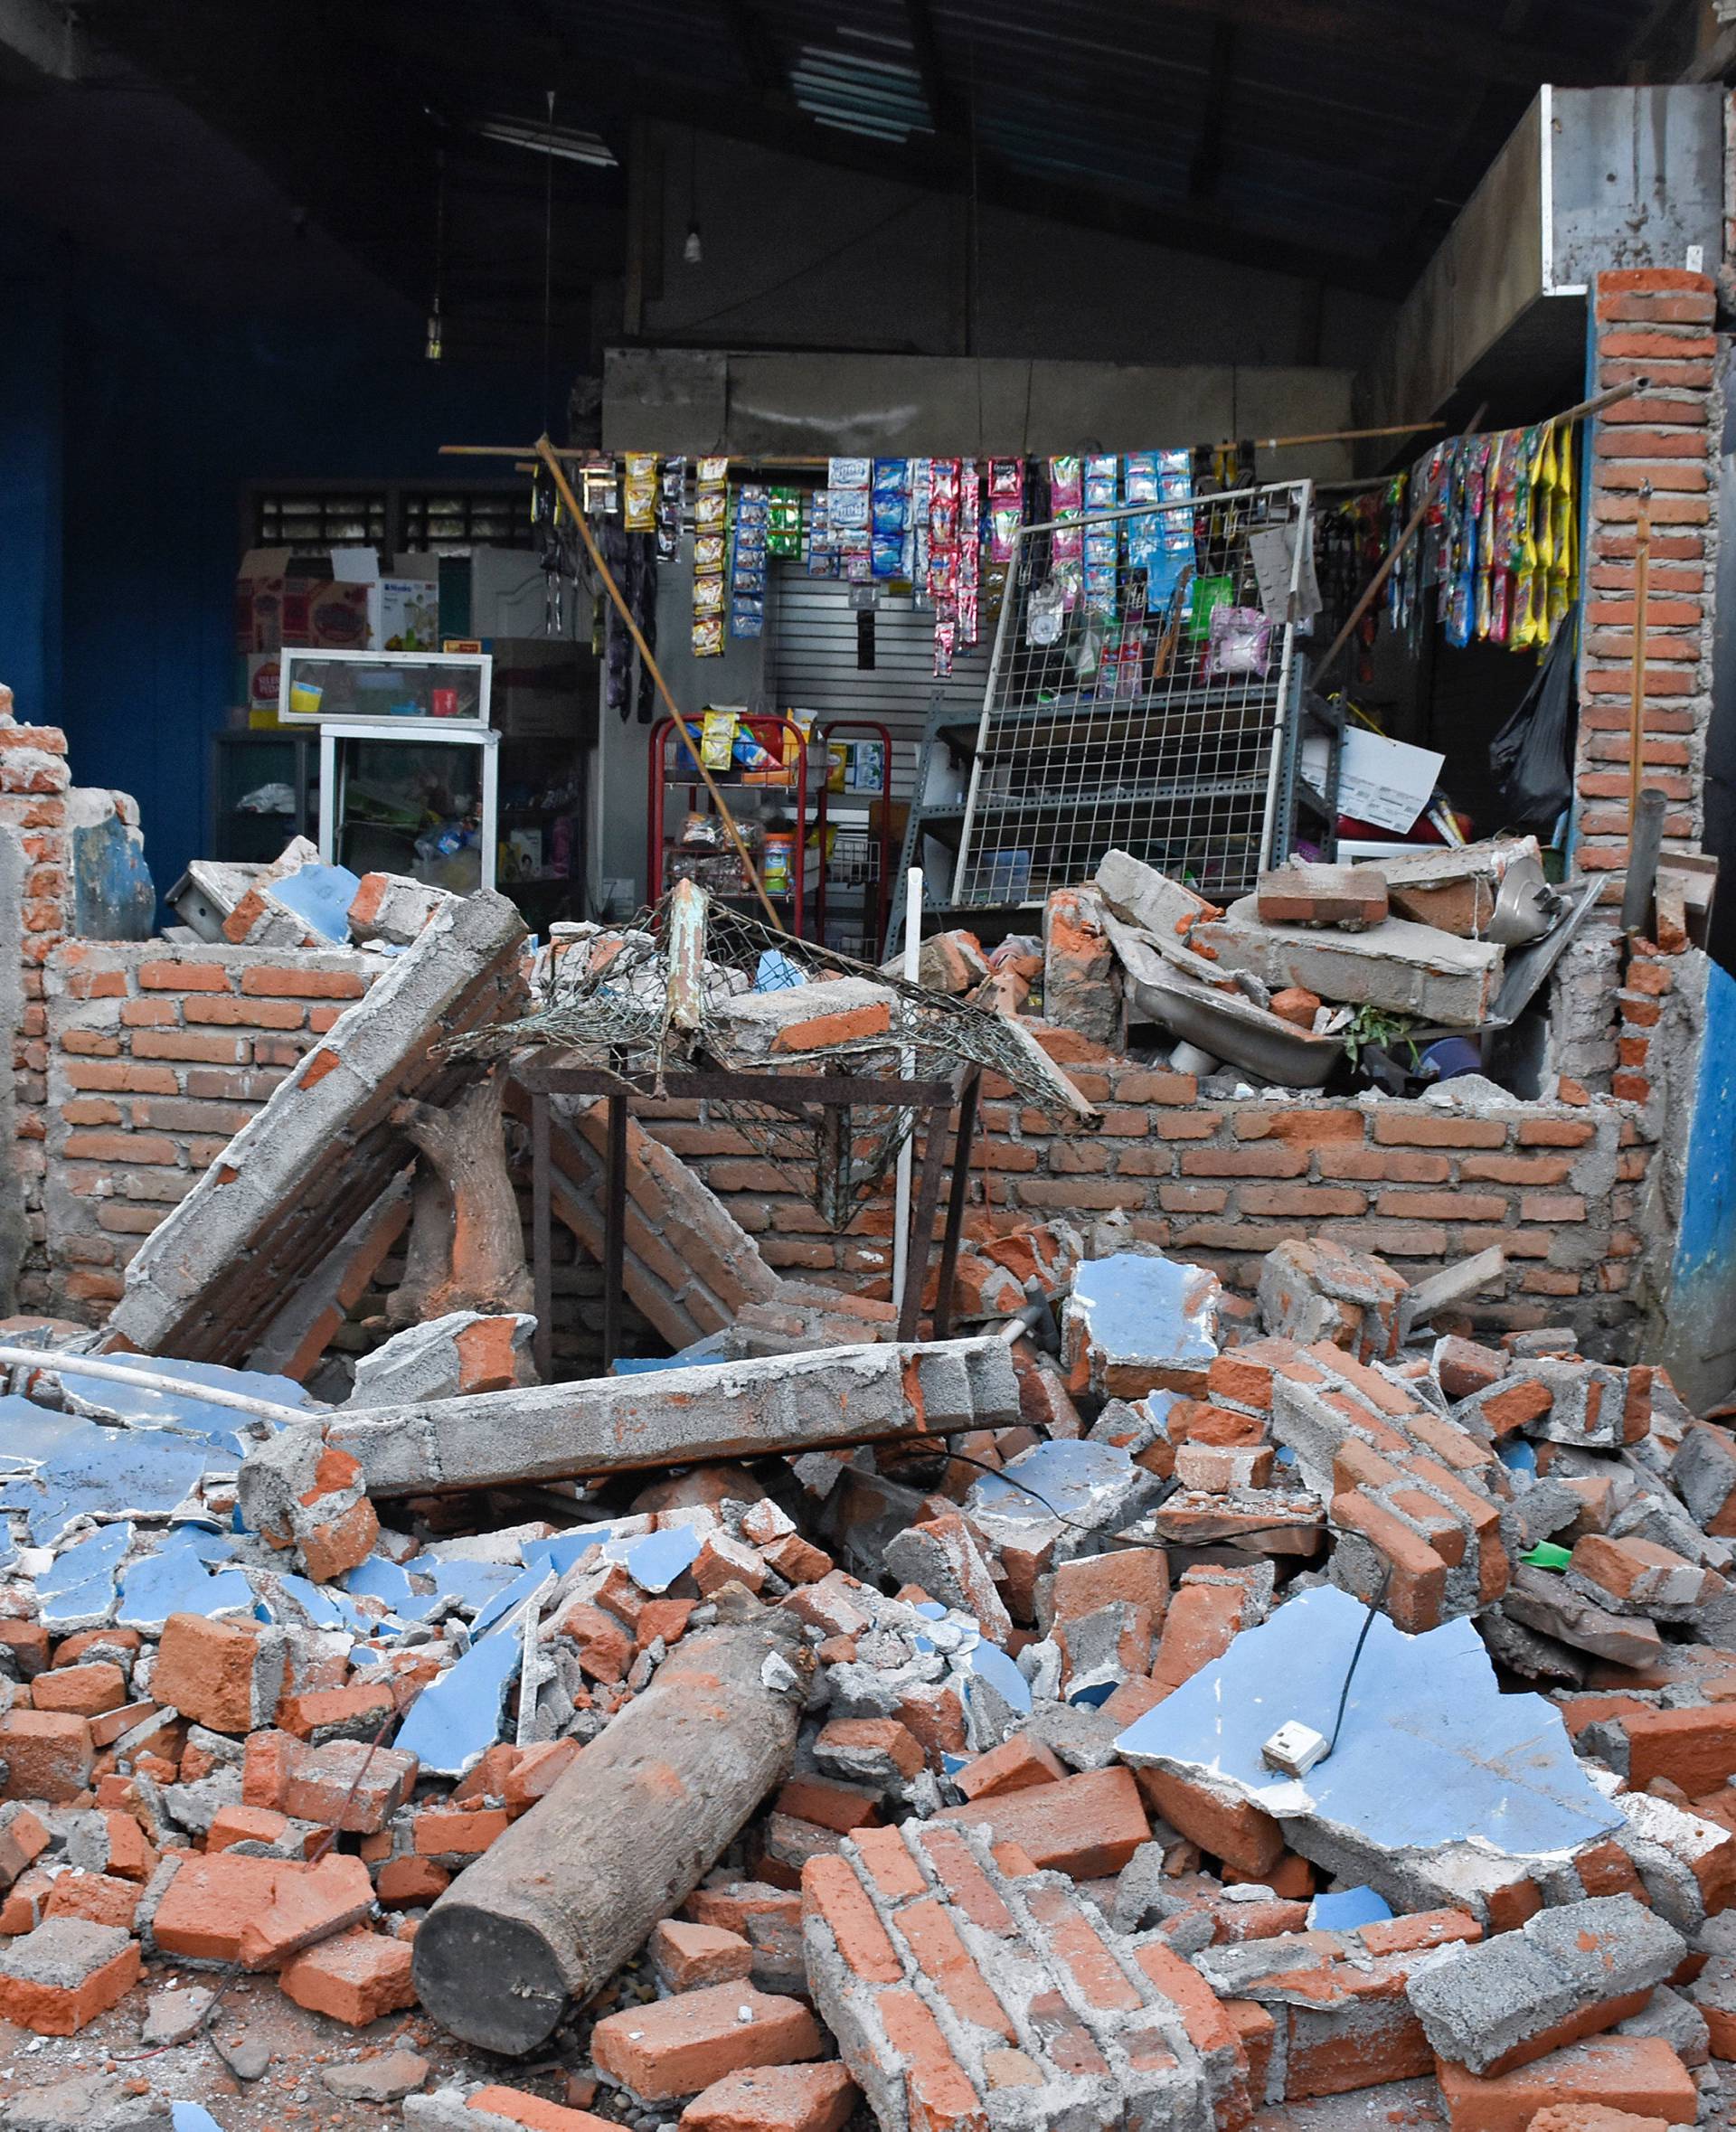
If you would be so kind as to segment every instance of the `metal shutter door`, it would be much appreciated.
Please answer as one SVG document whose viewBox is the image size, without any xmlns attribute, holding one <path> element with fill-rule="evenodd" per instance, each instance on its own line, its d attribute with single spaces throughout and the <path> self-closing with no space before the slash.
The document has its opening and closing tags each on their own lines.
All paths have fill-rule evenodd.
<svg viewBox="0 0 1736 2132">
<path fill-rule="evenodd" d="M 812 711 L 819 722 L 856 717 L 883 723 L 892 737 L 892 787 L 895 798 L 909 798 L 913 782 L 917 755 L 930 706 L 938 701 L 974 716 L 981 709 L 987 681 L 990 648 L 986 641 L 955 657 L 952 676 L 942 683 L 933 675 L 933 624 L 931 611 L 916 609 L 911 596 L 882 590 L 875 615 L 875 667 L 858 672 L 856 611 L 850 606 L 851 587 L 838 581 L 808 578 L 799 564 L 787 563 L 775 569 L 770 669 L 775 709 Z"/>
</svg>

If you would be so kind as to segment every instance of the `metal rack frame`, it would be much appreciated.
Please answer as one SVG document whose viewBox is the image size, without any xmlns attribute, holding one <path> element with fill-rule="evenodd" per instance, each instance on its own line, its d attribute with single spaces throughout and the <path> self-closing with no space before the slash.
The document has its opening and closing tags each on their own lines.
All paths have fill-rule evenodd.
<svg viewBox="0 0 1736 2132">
<path fill-rule="evenodd" d="M 1300 798 L 1298 722 L 1303 714 L 1295 631 L 1311 534 L 1313 484 L 1303 480 L 1089 513 L 1020 527 L 1010 564 L 982 709 L 970 722 L 936 704 L 920 752 L 888 946 L 904 923 L 902 878 L 928 835 L 956 843 L 951 881 L 937 901 L 948 918 L 1040 907 L 1048 891 L 1089 878 L 1104 849 L 1119 844 L 1222 901 L 1251 889 L 1260 871 L 1290 848 Z M 1271 634 L 1265 674 L 1227 673 L 1207 662 L 1204 637 L 1188 634 L 1192 584 L 1227 577 L 1231 605 L 1260 605 L 1255 534 L 1277 526 L 1290 528 L 1288 584 L 1268 588 Z M 1146 608 L 1149 571 L 1131 562 L 1133 523 L 1144 541 L 1182 512 L 1189 517 L 1165 598 Z M 962 800 L 926 798 L 939 749 L 969 758 L 969 779 Z M 1031 628 L 1033 598 L 1058 582 L 1070 589 L 1050 639 Z M 1094 577 L 1083 556 L 1114 557 Z"/>
<path fill-rule="evenodd" d="M 688 727 L 703 723 L 703 713 L 687 713 L 680 721 L 665 715 L 650 729 L 647 744 L 648 822 L 646 879 L 650 901 L 656 902 L 667 888 L 665 795 L 670 785 L 687 785 L 697 797 L 701 783 L 696 764 L 700 740 Z M 796 823 L 792 855 L 792 884 L 789 891 L 771 891 L 771 901 L 789 904 L 793 937 L 805 938 L 807 861 L 807 854 L 810 743 L 797 722 L 773 713 L 735 712 L 736 723 L 747 727 L 761 745 L 769 746 L 775 734 L 781 751 L 784 734 L 793 734 L 797 743 L 793 774 L 788 782 L 759 777 L 750 783 L 741 776 L 713 778 L 721 788 L 793 795 Z M 672 774 L 665 752 L 674 739 L 695 759 L 690 775 Z M 744 887 L 741 899 L 752 893 Z"/>
</svg>

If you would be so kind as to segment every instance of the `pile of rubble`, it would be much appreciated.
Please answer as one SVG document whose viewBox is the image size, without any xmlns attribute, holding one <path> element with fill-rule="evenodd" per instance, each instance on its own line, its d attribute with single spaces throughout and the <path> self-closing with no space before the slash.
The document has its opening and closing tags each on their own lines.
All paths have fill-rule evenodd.
<svg viewBox="0 0 1736 2132">
<path fill-rule="evenodd" d="M 1723 2044 L 1736 2054 L 1736 1942 L 1719 1915 L 1736 1891 L 1736 1598 L 1725 1581 L 1736 1515 L 1736 1437 L 1686 1415 L 1660 1375 L 1580 1361 L 1565 1335 L 1519 1334 L 1496 1349 L 1426 1325 L 1455 1307 L 1344 1249 L 1301 1241 L 1271 1253 L 1255 1311 L 1239 1310 L 1209 1276 L 1149 1254 L 1086 1260 L 1060 1235 L 1059 1358 L 1020 1337 L 835 1349 L 538 1390 L 473 1388 L 514 1373 L 517 1327 L 476 1318 L 403 1334 L 373 1369 L 414 1368 L 414 1400 L 321 1411 L 290 1381 L 158 1364 L 169 1390 L 105 1382 L 78 1355 L 27 1371 L 2 1423 L 18 1539 L 4 1568 L 0 2015 L 51 2036 L 77 2033 L 154 1973 L 269 1972 L 295 2004 L 358 2029 L 413 2006 L 489 2052 L 557 2051 L 589 2111 L 489 2082 L 410 2094 L 406 2120 L 429 2126 L 635 2122 L 842 2127 L 862 2098 L 880 2126 L 1241 2125 L 1260 2106 L 1434 2074 L 1455 2126 L 1522 2125 L 1548 2105 L 1595 2101 L 1681 2123 L 1722 2104 Z M 485 1487 L 512 1473 L 568 1485 L 566 1514 L 442 1539 L 416 1513 L 436 1486 Z M 656 1992 L 593 2020 L 595 1997 L 637 1961 Z M 1021 1379 L 1042 1386 L 1043 1427 L 1021 1419 Z M 678 1467 L 646 1487 L 611 1467 Z"/>
<path fill-rule="evenodd" d="M 1107 853 L 1090 883 L 1051 895 L 1045 911 L 1041 974 L 1044 1014 L 1115 1049 L 1124 1046 L 1129 1022 L 1154 1025 L 1186 1048 L 1175 1062 L 1204 1074 L 1222 1064 L 1273 1086 L 1319 1088 L 1348 1060 L 1399 1091 L 1415 1071 L 1418 1044 L 1464 1032 L 1486 1036 L 1509 1027 L 1530 1005 L 1593 907 L 1598 884 L 1582 881 L 1559 891 L 1547 885 L 1536 839 L 1524 836 L 1456 847 L 1420 847 L 1411 854 L 1344 866 L 1294 862 L 1261 875 L 1255 891 L 1223 910 L 1120 849 Z"/>
<path fill-rule="evenodd" d="M 391 915 L 397 952 L 138 1251 L 107 1331 L 13 1323 L 0 1444 L 0 2018 L 47 2038 L 94 2037 L 108 2071 L 42 2088 L 22 2052 L 0 2073 L 6 2124 L 210 2127 L 186 2091 L 211 2046 L 240 2081 L 271 2071 L 226 2025 L 258 1978 L 320 2025 L 327 2099 L 395 2102 L 427 2132 L 681 2126 L 684 2132 L 1020 2132 L 1107 2126 L 1240 2132 L 1262 2108 L 1418 2081 L 1458 2132 L 1619 2132 L 1599 2108 L 1683 2124 L 1722 2114 L 1736 2041 L 1736 1433 L 1686 1411 L 1663 1373 L 1584 1359 L 1568 1331 L 1477 1341 L 1467 1310 L 1498 1251 L 1409 1284 L 1379 1259 L 1322 1239 L 1281 1244 L 1246 1299 L 1199 1268 L 1054 1222 L 979 1241 L 960 1263 L 967 1339 L 900 1341 L 894 1305 L 780 1278 L 691 1170 L 633 1127 L 624 1283 L 678 1353 L 600 1379 L 536 1383 L 520 1225 L 503 1154 L 504 1075 L 466 1058 L 533 1024 L 510 907 L 369 878 L 344 911 L 351 931 Z M 346 1251 L 386 1204 L 410 1227 L 416 1315 L 327 1402 L 292 1376 L 242 1366 L 294 1294 L 308 1326 L 333 1309 Z M 699 951 L 695 1011 L 734 1068 L 901 1041 L 915 1007 L 867 976 L 712 998 Z M 597 1220 L 599 1118 L 575 1103 L 557 1120 L 555 1187 Z M 961 1022 L 958 1043 L 1005 1060 L 1062 1114 L 1091 1114 L 1054 1069 Z M 934 948 L 936 987 L 996 981 L 955 940 Z M 568 948 L 604 972 L 624 944 L 589 933 Z M 637 1014 L 647 959 L 614 1001 Z"/>
</svg>

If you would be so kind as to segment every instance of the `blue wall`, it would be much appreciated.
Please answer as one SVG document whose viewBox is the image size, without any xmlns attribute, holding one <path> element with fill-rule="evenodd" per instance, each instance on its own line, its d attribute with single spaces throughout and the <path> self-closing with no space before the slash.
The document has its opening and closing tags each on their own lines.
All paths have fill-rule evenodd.
<svg viewBox="0 0 1736 2132">
<path fill-rule="evenodd" d="M 386 302 L 371 320 L 283 317 L 242 288 L 227 312 L 184 311 L 45 242 L 33 252 L 14 237 L 0 259 L 0 677 L 15 690 L 17 716 L 65 727 L 76 781 L 128 790 L 139 802 L 152 870 L 161 891 L 207 845 L 211 735 L 223 726 L 237 687 L 231 617 L 243 485 L 251 479 L 437 477 L 454 469 L 437 457 L 441 443 L 527 439 L 540 428 L 541 368 L 426 363 L 411 308 Z"/>
<path fill-rule="evenodd" d="M 1728 1391 L 1736 1366 L 1736 982 L 1716 964 L 1710 966 L 1704 1007 L 1704 1025 L 1667 1306 L 1666 1354 L 1679 1388 L 1695 1410 Z"/>
</svg>

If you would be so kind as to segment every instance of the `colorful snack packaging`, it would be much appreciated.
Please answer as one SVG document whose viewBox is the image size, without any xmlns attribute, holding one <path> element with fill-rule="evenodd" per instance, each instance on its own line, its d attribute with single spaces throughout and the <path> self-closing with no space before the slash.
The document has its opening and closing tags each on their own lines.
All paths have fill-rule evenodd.
<svg viewBox="0 0 1736 2132">
<path fill-rule="evenodd" d="M 627 532 L 651 532 L 656 528 L 658 495 L 656 455 L 629 453 L 625 456 L 624 507 L 624 526 Z"/>
<path fill-rule="evenodd" d="M 684 512 L 687 462 L 684 457 L 665 461 L 656 483 L 656 523 L 657 560 L 661 562 L 674 561 L 678 554 Z"/>
</svg>

